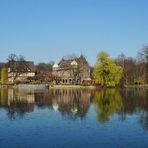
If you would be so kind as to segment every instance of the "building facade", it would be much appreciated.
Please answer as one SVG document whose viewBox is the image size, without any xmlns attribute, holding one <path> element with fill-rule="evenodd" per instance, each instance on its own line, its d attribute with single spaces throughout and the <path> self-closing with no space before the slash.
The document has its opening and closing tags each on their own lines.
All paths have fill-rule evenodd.
<svg viewBox="0 0 148 148">
<path fill-rule="evenodd" d="M 90 67 L 85 57 L 81 55 L 80 57 L 68 60 L 63 59 L 58 63 L 60 64 L 54 64 L 53 67 L 52 76 L 53 74 L 53 79 L 52 81 L 56 84 L 81 84 L 85 81 L 87 80 L 91 80 L 90 75 Z"/>
<path fill-rule="evenodd" d="M 29 78 L 33 79 L 34 78 L 36 73 L 35 71 L 35 67 L 34 62 L 30 61 L 14 61 L 12 62 L 8 62 L 7 66 L 8 68 L 8 81 L 12 83 L 17 82 L 23 82 L 29 79 Z"/>
</svg>

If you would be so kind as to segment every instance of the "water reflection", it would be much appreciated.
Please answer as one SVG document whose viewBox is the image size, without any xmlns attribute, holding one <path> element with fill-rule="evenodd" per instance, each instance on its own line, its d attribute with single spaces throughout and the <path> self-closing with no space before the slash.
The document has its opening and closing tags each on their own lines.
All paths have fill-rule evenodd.
<svg viewBox="0 0 148 148">
<path fill-rule="evenodd" d="M 44 90 L 40 91 L 32 90 L 26 90 L 4 89 L 0 89 L 0 108 L 6 109 L 9 119 L 24 118 L 26 113 L 30 113 L 34 111 L 35 107 L 42 109 L 48 108 L 50 112 L 50 110 L 57 112 L 63 116 L 69 119 L 75 119 L 79 118 L 81 119 L 85 118 L 88 112 L 91 105 L 92 104 L 97 115 L 97 119 L 101 124 L 108 122 L 112 117 L 116 112 L 122 120 L 125 122 L 127 115 L 133 116 L 132 115 L 136 114 L 140 117 L 138 121 L 142 126 L 146 130 L 148 130 L 148 90 L 134 90 L 130 89 L 126 90 L 120 90 L 112 89 L 96 91 L 95 90 L 75 89 L 62 89 Z"/>
<path fill-rule="evenodd" d="M 148 130 L 148 90 L 146 89 L 127 89 L 123 91 L 121 91 L 121 95 L 123 98 L 123 103 L 124 107 L 123 108 L 123 112 L 126 119 L 126 115 L 131 115 L 131 116 L 135 114 L 138 114 L 139 116 L 139 122 L 142 126 L 144 130 Z"/>
<path fill-rule="evenodd" d="M 17 117 L 23 118 L 25 114 L 25 113 L 30 112 L 32 112 L 34 108 L 35 96 L 35 94 L 28 92 L 15 90 L 13 89 L 1 89 L 0 92 L 0 107 L 3 108 L 7 109 L 9 119 L 15 119 Z"/>
<path fill-rule="evenodd" d="M 67 89 L 69 90 L 63 89 L 53 89 L 48 92 L 44 93 L 36 93 L 35 95 L 36 105 L 39 107 L 43 108 L 47 107 L 56 111 L 59 111 L 62 115 L 67 117 L 73 119 L 77 117 L 84 118 L 86 115 L 88 111 L 90 103 L 90 99 L 92 92 L 89 90 L 79 90 Z"/>
<path fill-rule="evenodd" d="M 69 90 L 64 89 L 46 90 L 38 92 L 38 91 L 23 90 L 7 89 L 1 89 L 0 92 L 0 106 L 1 108 L 5 108 L 8 112 L 8 116 L 10 119 L 14 119 L 18 117 L 24 117 L 25 113 L 29 112 L 33 112 L 35 106 L 42 109 L 47 108 L 57 111 L 63 116 L 73 119 L 77 118 L 78 117 L 82 119 L 85 117 L 88 111 L 90 105 L 91 97 L 92 93 L 93 95 L 93 91 L 89 90 L 79 90 L 67 89 Z"/>
<path fill-rule="evenodd" d="M 109 116 L 110 118 L 115 112 L 120 111 L 123 107 L 123 105 L 122 98 L 118 90 L 114 89 L 111 89 L 107 90 L 103 90 L 96 93 L 94 97 L 94 102 L 93 100 L 95 108 L 95 109 L 97 113 L 97 118 L 99 122 L 103 123 L 109 120 Z"/>
</svg>

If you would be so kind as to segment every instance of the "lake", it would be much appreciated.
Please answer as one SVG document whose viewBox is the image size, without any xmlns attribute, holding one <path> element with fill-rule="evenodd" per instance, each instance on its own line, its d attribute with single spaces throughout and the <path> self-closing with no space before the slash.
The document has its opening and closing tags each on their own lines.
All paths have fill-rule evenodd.
<svg viewBox="0 0 148 148">
<path fill-rule="evenodd" d="M 0 89 L 0 148 L 36 148 L 40 147 L 47 148 L 102 148 L 127 148 L 125 147 L 135 148 L 148 147 L 148 90 L 140 89 L 125 89 L 121 90 L 115 89 L 100 90 L 78 89 L 69 89 L 33 90 L 27 89 L 23 90 L 13 89 Z"/>
</svg>

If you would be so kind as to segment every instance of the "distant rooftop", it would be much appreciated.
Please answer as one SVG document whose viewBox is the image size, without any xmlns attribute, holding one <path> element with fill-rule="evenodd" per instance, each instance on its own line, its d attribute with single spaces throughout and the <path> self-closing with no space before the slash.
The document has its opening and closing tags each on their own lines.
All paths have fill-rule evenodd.
<svg viewBox="0 0 148 148">
<path fill-rule="evenodd" d="M 56 62 L 53 66 L 53 68 L 59 68 L 59 66 Z"/>
</svg>

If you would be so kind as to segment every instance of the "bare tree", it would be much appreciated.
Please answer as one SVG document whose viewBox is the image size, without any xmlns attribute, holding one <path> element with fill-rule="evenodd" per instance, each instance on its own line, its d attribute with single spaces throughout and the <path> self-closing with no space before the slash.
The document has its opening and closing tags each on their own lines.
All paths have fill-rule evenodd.
<svg viewBox="0 0 148 148">
<path fill-rule="evenodd" d="M 72 60 L 77 58 L 76 54 L 72 53 L 74 54 L 70 54 L 65 56 L 64 55 L 62 59 L 65 60 Z"/>
<path fill-rule="evenodd" d="M 17 55 L 12 53 L 12 54 L 9 55 L 7 59 L 8 63 L 10 60 L 12 62 L 13 61 L 17 61 L 18 58 Z"/>
<path fill-rule="evenodd" d="M 54 64 L 54 62 L 52 61 L 48 63 L 40 63 L 36 65 L 37 72 L 38 71 L 52 71 L 52 67 Z"/>
<path fill-rule="evenodd" d="M 146 69 L 146 80 L 148 85 L 148 46 L 144 46 L 142 50 L 140 50 L 142 51 L 138 53 L 140 58 L 141 58 L 141 60 L 145 63 Z"/>
<path fill-rule="evenodd" d="M 78 78 L 80 82 L 80 72 L 81 74 L 79 65 L 71 65 L 70 70 L 70 76 L 74 79 L 71 81 L 75 84 L 79 83 L 77 81 L 77 80 Z"/>
<path fill-rule="evenodd" d="M 123 54 L 119 55 L 116 60 L 115 59 L 117 65 L 119 65 L 123 67 L 123 73 L 122 78 L 120 82 L 121 86 L 126 85 L 133 85 L 137 84 L 135 85 L 143 84 L 147 83 L 147 77 L 148 79 L 147 72 L 147 62 L 146 62 L 147 60 L 146 55 L 147 51 L 146 51 L 148 48 L 146 49 L 142 49 L 140 53 L 138 53 L 138 57 L 134 58 L 132 57 L 127 57 Z"/>
<path fill-rule="evenodd" d="M 24 56 L 20 55 L 20 56 L 15 55 L 17 54 L 10 54 L 7 59 L 8 61 L 8 68 L 10 68 L 10 71 L 9 72 L 11 73 L 9 77 L 10 79 L 10 77 L 13 79 L 13 83 L 16 84 L 16 80 L 19 75 L 26 69 L 23 68 L 27 66 L 26 63 Z"/>
<path fill-rule="evenodd" d="M 148 62 L 148 46 L 144 46 L 140 52 L 138 53 L 142 60 L 145 60 L 143 61 Z"/>
</svg>

